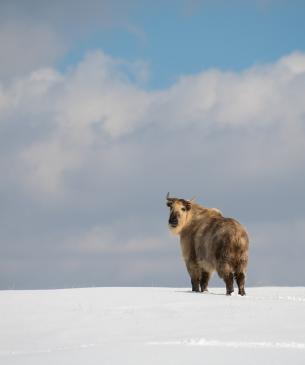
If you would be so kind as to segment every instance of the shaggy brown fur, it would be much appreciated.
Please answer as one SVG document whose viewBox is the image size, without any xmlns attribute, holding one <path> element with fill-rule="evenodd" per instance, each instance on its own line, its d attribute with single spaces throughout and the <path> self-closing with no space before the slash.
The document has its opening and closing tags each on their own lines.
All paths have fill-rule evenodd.
<svg viewBox="0 0 305 365">
<path fill-rule="evenodd" d="M 245 277 L 248 260 L 249 239 L 245 228 L 238 222 L 231 218 L 225 218 L 219 210 L 215 208 L 207 208 L 197 204 L 192 201 L 175 198 L 169 198 L 169 193 L 167 196 L 167 204 L 170 208 L 169 227 L 174 234 L 180 235 L 180 241 L 183 257 L 190 276 L 193 291 L 206 291 L 208 286 L 209 279 L 214 271 L 223 279 L 226 285 L 226 292 L 229 296 L 234 290 L 233 281 L 236 281 L 239 295 L 245 295 Z"/>
</svg>

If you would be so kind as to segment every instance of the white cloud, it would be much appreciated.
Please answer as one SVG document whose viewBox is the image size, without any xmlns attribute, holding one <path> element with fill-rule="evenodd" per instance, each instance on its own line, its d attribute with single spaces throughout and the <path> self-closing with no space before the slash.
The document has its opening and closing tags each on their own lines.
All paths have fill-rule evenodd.
<svg viewBox="0 0 305 365">
<path fill-rule="evenodd" d="M 53 69 L 43 69 L 32 73 L 28 76 L 14 81 L 8 88 L 2 88 L 0 103 L 0 122 L 7 124 L 7 119 L 11 119 L 10 123 L 17 125 L 21 123 L 33 128 L 47 130 L 40 139 L 35 138 L 19 152 L 15 162 L 23 172 L 25 181 L 29 182 L 35 189 L 50 193 L 60 191 L 60 181 L 63 177 L 65 172 L 80 167 L 85 160 L 89 149 L 103 144 L 103 138 L 115 139 L 138 128 L 142 121 L 149 99 L 148 94 L 130 81 L 128 75 L 121 70 L 127 70 L 130 74 L 139 72 L 143 74 L 143 63 L 130 64 L 110 58 L 100 51 L 90 55 L 66 75 L 61 75 Z"/>
<path fill-rule="evenodd" d="M 294 53 L 281 59 L 274 64 L 257 66 L 241 72 L 222 72 L 215 70 L 207 71 L 197 75 L 182 77 L 179 82 L 164 94 L 166 110 L 175 116 L 174 123 L 188 124 L 192 122 L 209 126 L 213 125 L 217 127 L 236 126 L 246 126 L 251 128 L 255 126 L 264 126 L 291 118 L 295 119 L 303 116 L 305 109 L 304 103 L 301 102 L 300 88 L 303 88 L 305 75 L 304 71 L 305 55 L 301 53 Z"/>
<path fill-rule="evenodd" d="M 219 144 L 223 135 L 231 131 L 235 137 L 241 132 L 238 146 L 232 146 L 229 141 L 230 152 L 226 157 L 215 153 L 216 160 L 234 158 L 239 159 L 239 164 L 230 166 L 235 175 L 247 174 L 252 178 L 300 169 L 305 164 L 305 137 L 304 126 L 305 106 L 303 99 L 305 88 L 305 54 L 295 53 L 284 57 L 274 64 L 258 66 L 239 73 L 231 73 L 212 70 L 196 75 L 182 77 L 178 82 L 168 89 L 157 91 L 146 91 L 137 81 L 137 74 L 142 72 L 142 63 L 129 63 L 112 58 L 99 51 L 90 54 L 74 68 L 64 75 L 50 68 L 36 71 L 25 77 L 15 80 L 8 86 L 1 88 L 0 101 L 0 123 L 13 128 L 32 128 L 33 138 L 19 148 L 14 157 L 20 174 L 15 177 L 24 180 L 36 191 L 57 193 L 64 189 L 65 173 L 82 169 L 89 161 L 101 169 L 110 167 L 98 165 L 107 159 L 110 165 L 109 151 L 114 151 L 115 145 L 124 147 L 123 139 L 149 128 L 160 133 L 177 136 L 177 140 L 171 138 L 171 149 L 180 139 L 179 135 L 187 132 L 193 135 L 194 147 L 199 138 L 205 140 L 206 146 L 210 146 L 210 133 L 220 136 L 215 142 L 215 147 Z M 125 152 L 135 154 L 140 163 L 143 147 L 139 140 Z M 124 164 L 124 156 L 115 156 Z M 35 130 L 42 130 L 36 137 Z M 154 141 L 149 141 L 154 149 Z M 154 153 L 159 158 L 157 149 Z M 225 171 L 229 164 L 224 164 Z"/>
</svg>

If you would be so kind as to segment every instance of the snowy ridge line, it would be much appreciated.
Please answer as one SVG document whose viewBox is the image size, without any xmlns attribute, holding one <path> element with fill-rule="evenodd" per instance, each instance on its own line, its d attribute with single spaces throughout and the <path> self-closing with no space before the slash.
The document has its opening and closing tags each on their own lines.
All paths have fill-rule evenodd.
<svg viewBox="0 0 305 365">
<path fill-rule="evenodd" d="M 243 297 L 238 296 L 236 291 L 234 292 L 233 292 L 230 298 L 236 298 L 242 300 L 246 300 L 263 301 L 267 300 L 284 301 L 301 302 L 305 302 L 305 296 L 287 295 L 286 296 L 280 295 L 252 295 L 252 293 L 247 293 L 247 295 Z M 184 287 L 181 291 L 180 288 L 176 288 L 178 293 L 183 293 L 187 292 L 188 293 L 209 296 L 226 296 L 224 292 L 222 294 L 214 290 L 217 288 L 212 288 L 208 291 L 203 293 L 199 292 L 200 293 L 195 293 L 190 290 Z M 255 289 L 255 287 L 251 287 L 248 289 Z M 305 292 L 305 288 L 301 288 L 304 289 L 304 294 Z M 258 287 L 261 288 L 263 287 Z"/>
<path fill-rule="evenodd" d="M 167 341 L 151 341 L 146 343 L 146 345 L 153 346 L 173 346 L 177 345 L 181 346 L 194 346 L 213 347 L 242 348 L 247 348 L 278 349 L 305 350 L 305 343 L 287 342 L 242 342 L 230 341 L 208 340 L 202 338 L 200 339 L 190 339 Z M 83 344 L 72 346 L 64 346 L 47 349 L 35 350 L 28 350 L 20 351 L 16 350 L 10 351 L 0 351 L 0 356 L 16 356 L 29 355 L 44 354 L 65 351 L 78 350 L 98 347 L 104 345 L 104 343 L 92 343 L 88 344 Z"/>
<path fill-rule="evenodd" d="M 257 301 L 266 300 L 273 300 L 284 301 L 301 302 L 305 302 L 305 297 L 291 296 L 269 296 L 271 297 L 265 296 L 253 296 L 249 295 L 244 297 L 244 300 L 248 299 Z"/>
<path fill-rule="evenodd" d="M 155 341 L 147 343 L 149 345 L 174 345 L 195 346 L 218 347 L 241 348 L 265 348 L 263 349 L 273 348 L 292 349 L 305 350 L 305 343 L 287 342 L 245 342 L 227 341 L 211 340 L 207 340 L 203 338 L 199 339 L 187 339 L 183 340 L 163 341 Z"/>
</svg>

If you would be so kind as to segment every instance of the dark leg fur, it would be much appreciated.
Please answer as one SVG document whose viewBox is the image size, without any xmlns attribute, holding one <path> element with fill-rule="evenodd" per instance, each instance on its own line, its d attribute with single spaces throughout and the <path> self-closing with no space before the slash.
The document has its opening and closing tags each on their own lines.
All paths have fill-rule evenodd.
<svg viewBox="0 0 305 365">
<path fill-rule="evenodd" d="M 235 273 L 234 275 L 236 282 L 238 286 L 238 294 L 242 296 L 246 295 L 244 285 L 245 287 L 245 277 L 244 273 L 240 272 L 242 273 Z"/>
<path fill-rule="evenodd" d="M 232 292 L 234 292 L 233 279 L 233 273 L 230 273 L 226 274 L 223 278 L 225 282 L 226 286 L 226 293 L 227 295 L 231 295 Z"/>
<path fill-rule="evenodd" d="M 201 292 L 207 291 L 208 283 L 210 278 L 210 274 L 207 272 L 203 271 L 201 274 L 200 282 Z"/>
<path fill-rule="evenodd" d="M 192 261 L 188 261 L 187 263 L 186 261 L 186 266 L 191 279 L 192 291 L 195 292 L 199 292 L 200 276 L 200 272 L 198 267 L 197 264 Z"/>
<path fill-rule="evenodd" d="M 194 292 L 199 292 L 199 280 L 197 279 L 191 278 L 192 290 Z"/>
</svg>

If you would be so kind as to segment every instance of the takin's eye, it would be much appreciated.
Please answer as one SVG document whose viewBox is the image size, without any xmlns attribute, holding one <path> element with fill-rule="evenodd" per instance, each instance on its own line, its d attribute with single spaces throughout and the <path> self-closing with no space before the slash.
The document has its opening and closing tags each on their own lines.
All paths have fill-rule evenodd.
<svg viewBox="0 0 305 365">
<path fill-rule="evenodd" d="M 187 210 L 185 209 L 187 208 L 183 207 L 180 209 L 185 212 Z"/>
</svg>

